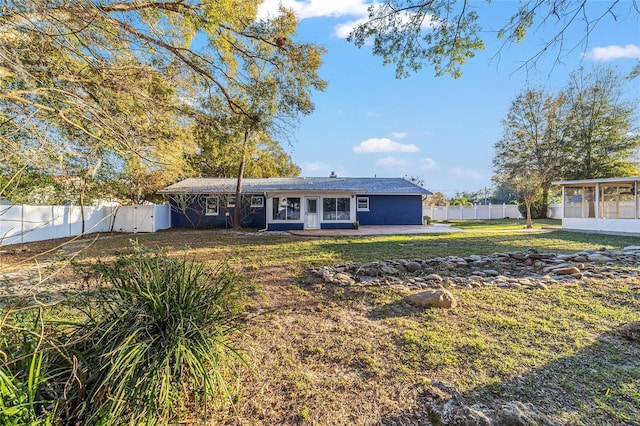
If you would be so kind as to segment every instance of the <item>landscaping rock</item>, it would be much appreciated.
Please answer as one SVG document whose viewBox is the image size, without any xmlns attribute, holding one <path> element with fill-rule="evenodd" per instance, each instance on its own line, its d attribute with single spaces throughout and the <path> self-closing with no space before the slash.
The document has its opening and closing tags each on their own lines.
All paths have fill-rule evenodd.
<svg viewBox="0 0 640 426">
<path fill-rule="evenodd" d="M 551 420 L 546 416 L 538 411 L 532 404 L 527 403 L 527 404 L 517 401 L 511 401 L 497 409 L 493 417 L 493 424 L 497 425 L 512 426 L 555 426 L 559 424 Z"/>
<path fill-rule="evenodd" d="M 635 342 L 640 343 L 640 322 L 632 322 L 634 323 L 629 323 L 623 326 L 618 329 L 619 334 L 628 339 Z"/>
<path fill-rule="evenodd" d="M 580 270 L 576 267 L 563 267 L 561 268 L 553 269 L 552 272 L 557 275 L 567 275 L 580 274 Z"/>
<path fill-rule="evenodd" d="M 334 277 L 334 281 L 339 284 L 345 286 L 347 286 L 355 283 L 355 280 L 349 275 L 342 273 L 336 273 Z"/>
<path fill-rule="evenodd" d="M 581 280 L 600 279 L 637 279 L 640 275 L 640 250 L 632 251 L 636 246 L 629 246 L 622 250 L 591 250 L 568 254 L 556 255 L 549 253 L 520 252 L 498 253 L 483 256 L 475 255 L 464 257 L 448 256 L 425 259 L 401 259 L 370 262 L 362 264 L 342 264 L 313 270 L 324 282 L 345 286 L 349 285 L 368 286 L 388 286 L 413 290 L 433 288 L 460 288 L 475 289 L 485 287 L 508 289 L 548 290 L 552 285 L 577 283 Z"/>
<path fill-rule="evenodd" d="M 592 262 L 601 263 L 605 263 L 613 260 L 612 259 L 612 258 L 599 253 L 593 253 L 595 254 L 590 254 L 587 258 L 588 261 Z"/>
<path fill-rule="evenodd" d="M 493 424 L 487 415 L 477 406 L 471 406 L 463 405 L 452 411 L 451 416 L 445 416 L 446 420 L 442 424 L 457 426 L 490 426 Z M 447 420 L 446 417 L 451 417 Z"/>
<path fill-rule="evenodd" d="M 457 302 L 453 295 L 449 291 L 442 289 L 436 290 L 427 290 L 413 294 L 408 297 L 409 302 L 419 306 L 425 307 L 452 308 L 457 306 Z"/>
<path fill-rule="evenodd" d="M 426 281 L 429 281 L 442 282 L 443 280 L 442 276 L 441 276 L 437 274 L 430 274 L 428 275 L 423 277 L 422 279 Z"/>
<path fill-rule="evenodd" d="M 415 262 L 409 262 L 406 266 L 406 270 L 410 273 L 414 273 L 421 270 L 422 266 L 420 263 L 413 261 Z"/>
</svg>

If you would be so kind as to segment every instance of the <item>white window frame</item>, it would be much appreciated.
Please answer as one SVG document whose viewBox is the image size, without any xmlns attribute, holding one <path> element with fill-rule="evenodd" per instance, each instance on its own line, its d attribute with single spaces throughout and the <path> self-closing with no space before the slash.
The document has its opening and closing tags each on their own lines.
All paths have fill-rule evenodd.
<svg viewBox="0 0 640 426">
<path fill-rule="evenodd" d="M 357 197 L 356 202 L 356 207 L 357 211 L 370 211 L 370 206 L 369 201 L 370 203 L 369 197 Z M 366 207 L 361 207 L 360 204 L 361 200 L 366 200 Z"/>
<path fill-rule="evenodd" d="M 236 197 L 235 195 L 231 195 L 227 197 L 227 208 L 235 208 L 236 202 Z"/>
<path fill-rule="evenodd" d="M 219 215 L 219 197 L 217 196 L 206 196 L 205 199 L 205 215 L 210 216 L 215 216 Z M 214 200 L 215 202 L 215 209 L 212 208 L 212 207 Z"/>
<path fill-rule="evenodd" d="M 304 196 L 300 195 L 286 195 L 284 196 L 278 196 L 270 197 L 269 210 L 267 214 L 269 218 L 270 223 L 302 223 L 304 215 L 303 204 Z M 274 216 L 274 211 L 275 206 L 281 207 L 280 206 L 281 201 L 282 203 L 282 199 L 298 199 L 299 204 L 299 208 L 298 212 L 299 216 L 297 219 L 292 218 L 288 218 L 288 208 L 285 208 L 285 219 L 279 219 Z M 277 198 L 278 203 L 274 202 Z"/>
<path fill-rule="evenodd" d="M 250 206 L 252 207 L 259 208 L 263 208 L 264 206 L 264 198 L 261 196 L 251 196 L 251 202 Z"/>
<path fill-rule="evenodd" d="M 353 196 L 350 197 L 346 196 L 324 196 L 321 198 L 322 212 L 321 221 L 331 223 L 347 223 L 352 221 L 353 213 Z M 338 214 L 337 205 L 337 199 L 346 199 L 348 203 L 347 205 L 349 208 L 349 219 L 337 219 L 337 212 Z M 328 213 L 325 209 L 324 201 L 330 199 L 336 199 L 336 208 L 335 212 L 336 214 L 336 219 L 329 219 L 325 217 L 325 213 Z"/>
</svg>

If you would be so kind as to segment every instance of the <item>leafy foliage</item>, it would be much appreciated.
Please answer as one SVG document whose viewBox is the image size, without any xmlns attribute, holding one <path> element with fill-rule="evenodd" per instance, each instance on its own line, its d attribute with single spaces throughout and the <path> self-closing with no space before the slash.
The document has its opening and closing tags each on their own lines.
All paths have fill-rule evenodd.
<svg viewBox="0 0 640 426">
<path fill-rule="evenodd" d="M 637 4 L 630 5 L 614 0 L 607 2 L 593 2 L 565 0 L 526 0 L 519 2 L 515 11 L 498 30 L 486 28 L 481 21 L 481 15 L 493 13 L 491 1 L 487 0 L 483 7 L 466 0 L 388 0 L 370 5 L 368 20 L 357 26 L 348 38 L 359 48 L 372 41 L 374 54 L 382 57 L 384 64 L 396 64 L 396 78 L 402 78 L 418 71 L 427 65 L 432 67 L 436 76 L 448 74 L 455 78 L 460 77 L 465 63 L 475 56 L 475 52 L 486 48 L 482 33 L 493 33 L 507 44 L 518 43 L 525 39 L 532 28 L 543 35 L 541 49 L 532 55 L 531 63 L 548 51 L 558 50 L 558 60 L 563 55 L 573 52 L 576 46 L 566 43 L 565 32 L 574 27 L 583 25 L 584 37 L 577 43 L 586 45 L 590 34 L 603 19 L 637 18 L 640 13 Z M 545 28 L 546 22 L 553 23 L 553 27 Z"/>
<path fill-rule="evenodd" d="M 81 199 L 105 176 L 121 183 L 122 196 L 138 202 L 156 188 L 192 173 L 185 159 L 198 148 L 193 141 L 193 130 L 203 118 L 222 108 L 260 130 L 270 124 L 255 118 L 272 115 L 274 111 L 308 113 L 312 111 L 311 91 L 322 89 L 326 83 L 317 77 L 323 50 L 314 44 L 297 42 L 295 38 L 296 20 L 292 13 L 284 13 L 270 21 L 255 21 L 259 1 L 224 0 L 147 2 L 101 1 L 88 3 L 80 0 L 61 2 L 30 0 L 7 4 L 0 12 L 0 69 L 0 174 L 9 180 L 28 169 L 82 181 L 77 194 Z M 251 84 L 261 72 L 268 77 L 257 84 Z M 4 185 L 0 195 L 10 199 L 11 194 Z"/>
<path fill-rule="evenodd" d="M 611 68 L 598 67 L 588 73 L 582 68 L 571 74 L 568 85 L 563 93 L 569 105 L 565 118 L 568 128 L 567 132 L 570 143 L 568 151 L 570 158 L 565 158 L 564 179 L 590 179 L 623 176 L 636 176 L 639 172 L 636 154 L 640 144 L 640 134 L 634 124 L 635 119 L 634 104 L 624 98 L 624 80 Z"/>
<path fill-rule="evenodd" d="M 441 192 L 436 192 L 426 197 L 424 202 L 426 205 L 441 206 L 447 206 L 451 203 L 450 202 L 447 196 Z"/>
</svg>

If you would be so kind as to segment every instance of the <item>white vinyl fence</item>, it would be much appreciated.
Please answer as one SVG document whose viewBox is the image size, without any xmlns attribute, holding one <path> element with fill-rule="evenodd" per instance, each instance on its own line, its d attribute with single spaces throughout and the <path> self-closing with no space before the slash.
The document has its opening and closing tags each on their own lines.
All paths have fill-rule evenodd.
<svg viewBox="0 0 640 426">
<path fill-rule="evenodd" d="M 548 205 L 547 216 L 548 218 L 553 219 L 562 219 L 563 217 L 562 209 L 563 205 L 562 203 L 554 203 Z"/>
<path fill-rule="evenodd" d="M 432 220 L 469 220 L 486 219 L 523 218 L 518 209 L 518 205 L 508 204 L 500 205 L 483 205 L 461 206 L 423 206 L 423 214 L 430 216 Z"/>
<path fill-rule="evenodd" d="M 50 206 L 0 205 L 0 245 L 37 241 L 76 236 L 82 234 L 82 208 L 78 206 Z M 84 233 L 113 232 L 154 232 L 171 227 L 170 210 L 170 205 L 137 205 L 127 206 L 84 207 Z"/>
</svg>

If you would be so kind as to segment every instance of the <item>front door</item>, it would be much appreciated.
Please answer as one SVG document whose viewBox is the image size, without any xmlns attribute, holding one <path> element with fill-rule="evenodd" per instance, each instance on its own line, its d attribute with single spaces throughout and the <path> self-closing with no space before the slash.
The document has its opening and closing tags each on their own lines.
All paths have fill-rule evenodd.
<svg viewBox="0 0 640 426">
<path fill-rule="evenodd" d="M 305 221 L 305 229 L 318 229 L 319 227 L 318 207 L 319 199 L 317 198 L 306 198 Z"/>
</svg>

